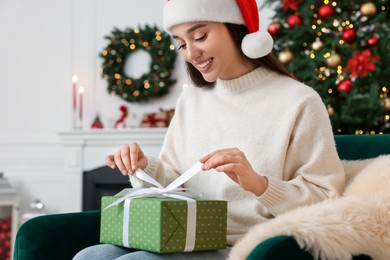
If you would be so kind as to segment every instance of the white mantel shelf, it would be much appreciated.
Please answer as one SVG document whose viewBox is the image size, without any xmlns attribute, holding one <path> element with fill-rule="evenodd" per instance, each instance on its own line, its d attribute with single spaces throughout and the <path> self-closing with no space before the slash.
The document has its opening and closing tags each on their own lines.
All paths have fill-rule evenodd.
<svg viewBox="0 0 390 260">
<path fill-rule="evenodd" d="M 65 193 L 68 197 L 63 208 L 65 212 L 82 211 L 82 184 L 83 172 L 91 170 L 105 165 L 104 159 L 107 154 L 111 154 L 119 149 L 121 145 L 132 142 L 138 142 L 143 151 L 147 155 L 158 156 L 167 130 L 166 128 L 130 128 L 128 129 L 104 129 L 78 130 L 60 131 L 58 134 L 62 142 L 65 149 L 65 168 L 64 173 L 65 187 Z"/>
<path fill-rule="evenodd" d="M 59 135 L 65 144 L 76 143 L 81 143 L 93 145 L 118 143 L 118 142 L 122 144 L 124 140 L 128 142 L 133 141 L 150 143 L 153 142 L 160 142 L 164 139 L 167 129 L 165 128 L 131 128 L 127 129 L 108 129 L 76 130 L 64 131 L 60 131 Z"/>
</svg>

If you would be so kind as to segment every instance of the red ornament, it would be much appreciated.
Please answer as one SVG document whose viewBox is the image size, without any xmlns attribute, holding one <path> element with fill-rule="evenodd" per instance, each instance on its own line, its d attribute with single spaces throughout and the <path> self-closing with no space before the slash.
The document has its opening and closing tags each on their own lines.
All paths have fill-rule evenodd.
<svg viewBox="0 0 390 260">
<path fill-rule="evenodd" d="M 283 0 L 283 12 L 285 12 L 289 9 L 291 9 L 293 11 L 298 11 L 298 4 L 299 4 L 303 1 L 301 0 Z"/>
<path fill-rule="evenodd" d="M 345 41 L 349 43 L 353 43 L 356 39 L 357 38 L 357 34 L 355 29 L 347 29 L 342 32 L 342 37 Z"/>
<path fill-rule="evenodd" d="M 379 42 L 379 38 L 375 37 L 377 36 L 373 36 L 369 38 L 367 42 L 368 46 L 372 47 L 376 46 Z"/>
<path fill-rule="evenodd" d="M 302 24 L 302 19 L 299 15 L 295 14 L 290 16 L 287 19 L 287 24 L 288 24 L 290 28 L 294 28 L 297 24 L 298 25 Z"/>
<path fill-rule="evenodd" d="M 326 18 L 333 15 L 334 14 L 334 10 L 332 6 L 328 5 L 323 5 L 319 8 L 318 13 L 318 15 L 322 18 Z"/>
<path fill-rule="evenodd" d="M 4 219 L 0 219 L 0 259 L 10 260 L 8 259 L 10 259 L 11 235 L 11 217 L 8 217 Z"/>
<path fill-rule="evenodd" d="M 99 115 L 97 115 L 94 120 L 91 126 L 92 129 L 102 129 L 103 127 L 103 125 L 101 121 L 100 122 L 100 118 Z"/>
<path fill-rule="evenodd" d="M 270 35 L 274 37 L 278 35 L 280 31 L 280 23 L 275 21 L 271 23 L 268 28 L 268 33 L 269 31 Z"/>
<path fill-rule="evenodd" d="M 352 90 L 352 81 L 349 79 L 341 81 L 338 85 L 337 88 L 337 89 L 348 93 Z"/>
<path fill-rule="evenodd" d="M 380 60 L 380 56 L 372 55 L 370 51 L 371 50 L 366 50 L 362 51 L 355 51 L 354 55 L 348 62 L 347 67 L 345 67 L 344 71 L 350 73 L 354 77 L 360 76 L 361 77 L 367 77 L 368 73 L 368 72 L 372 72 L 376 70 L 375 64 Z"/>
</svg>

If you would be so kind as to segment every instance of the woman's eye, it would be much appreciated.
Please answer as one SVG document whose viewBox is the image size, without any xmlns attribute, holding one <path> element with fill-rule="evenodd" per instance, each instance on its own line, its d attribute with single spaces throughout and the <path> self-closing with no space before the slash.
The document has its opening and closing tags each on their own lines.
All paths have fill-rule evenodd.
<svg viewBox="0 0 390 260">
<path fill-rule="evenodd" d="M 178 50 L 185 49 L 186 45 L 184 44 L 180 45 L 179 44 Z"/>
<path fill-rule="evenodd" d="M 200 37 L 195 39 L 197 41 L 202 41 L 206 39 L 207 37 L 206 33 L 205 35 L 204 35 Z"/>
<path fill-rule="evenodd" d="M 203 41 L 207 38 L 207 34 L 205 34 L 199 37 L 195 38 L 194 37 L 194 41 Z M 178 49 L 177 47 L 178 50 L 186 49 L 186 44 L 184 43 L 185 44 L 178 45 Z"/>
</svg>

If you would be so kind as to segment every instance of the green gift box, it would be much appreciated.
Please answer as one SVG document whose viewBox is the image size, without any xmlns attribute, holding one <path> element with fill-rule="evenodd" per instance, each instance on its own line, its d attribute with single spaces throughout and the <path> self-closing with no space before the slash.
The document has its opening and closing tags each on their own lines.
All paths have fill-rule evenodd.
<svg viewBox="0 0 390 260">
<path fill-rule="evenodd" d="M 163 253 L 174 252 L 181 252 L 185 251 L 186 246 L 188 210 L 187 201 L 178 199 L 153 197 L 151 198 L 133 198 L 127 215 L 128 219 L 128 223 L 124 223 L 124 203 L 125 202 L 106 208 L 121 197 L 114 196 L 103 196 L 102 201 L 101 226 L 100 233 L 100 242 L 110 244 L 121 246 L 127 246 L 123 241 L 128 239 L 128 247 L 155 252 Z M 215 250 L 227 247 L 226 246 L 227 212 L 227 202 L 215 200 L 196 200 L 196 216 L 192 216 L 196 223 L 192 223 L 195 227 L 195 242 L 193 246 L 193 251 Z M 124 232 L 123 227 L 128 227 L 128 231 Z"/>
</svg>

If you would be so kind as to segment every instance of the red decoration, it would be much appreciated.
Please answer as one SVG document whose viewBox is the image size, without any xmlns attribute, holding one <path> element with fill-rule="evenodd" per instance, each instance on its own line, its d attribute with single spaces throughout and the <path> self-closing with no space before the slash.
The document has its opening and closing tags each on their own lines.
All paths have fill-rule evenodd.
<svg viewBox="0 0 390 260">
<path fill-rule="evenodd" d="M 123 106 L 120 106 L 121 115 L 117 121 L 116 122 L 114 126 L 114 128 L 118 128 L 119 125 L 123 125 L 121 126 L 126 127 L 126 124 L 125 119 L 127 118 L 128 114 L 128 110 L 126 106 L 122 105 Z"/>
<path fill-rule="evenodd" d="M 0 259 L 9 260 L 11 257 L 10 246 L 11 248 L 11 217 L 8 217 L 4 219 L 0 219 Z"/>
<path fill-rule="evenodd" d="M 80 86 L 79 89 L 79 116 L 80 126 L 82 126 L 83 114 L 83 98 L 84 92 L 85 90 L 83 86 Z"/>
<path fill-rule="evenodd" d="M 326 18 L 333 15 L 334 14 L 334 10 L 332 6 L 328 5 L 323 5 L 319 8 L 318 13 L 318 15 L 322 18 Z"/>
<path fill-rule="evenodd" d="M 291 9 L 293 11 L 298 11 L 298 4 L 299 4 L 303 1 L 301 0 L 283 0 L 283 12 L 285 12 L 289 9 Z"/>
<path fill-rule="evenodd" d="M 141 127 L 146 128 L 167 127 L 167 118 L 168 114 L 165 112 L 158 112 L 156 113 L 144 114 L 141 124 Z"/>
<path fill-rule="evenodd" d="M 357 34 L 355 29 L 347 29 L 342 32 L 342 37 L 345 41 L 349 43 L 353 43 L 356 39 L 357 38 Z"/>
<path fill-rule="evenodd" d="M 294 28 L 297 24 L 298 25 L 302 24 L 302 19 L 299 15 L 295 14 L 293 15 L 292 15 L 287 18 L 287 22 L 290 28 Z"/>
<path fill-rule="evenodd" d="M 76 93 L 78 77 L 75 74 L 72 78 L 72 106 L 74 111 L 75 111 L 77 107 L 75 106 L 77 106 L 76 101 L 77 103 L 76 98 Z"/>
<path fill-rule="evenodd" d="M 369 38 L 367 42 L 368 46 L 372 47 L 376 46 L 379 42 L 379 38 L 375 36 L 373 36 Z"/>
<path fill-rule="evenodd" d="M 280 23 L 275 21 L 271 23 L 268 28 L 268 33 L 269 31 L 270 35 L 274 37 L 278 35 L 280 31 Z"/>
<path fill-rule="evenodd" d="M 366 50 L 362 51 L 355 51 L 354 55 L 348 62 L 347 66 L 344 70 L 345 72 L 349 72 L 354 77 L 360 76 L 361 77 L 367 77 L 368 73 L 368 72 L 372 72 L 376 70 L 375 64 L 380 60 L 380 56 L 372 55 L 370 51 L 371 50 Z"/>
<path fill-rule="evenodd" d="M 102 129 L 103 127 L 103 125 L 100 119 L 99 115 L 97 115 L 94 120 L 91 126 L 92 129 Z"/>
<path fill-rule="evenodd" d="M 338 89 L 345 92 L 349 93 L 352 89 L 352 81 L 349 79 L 341 81 L 338 85 L 337 88 Z"/>
</svg>

